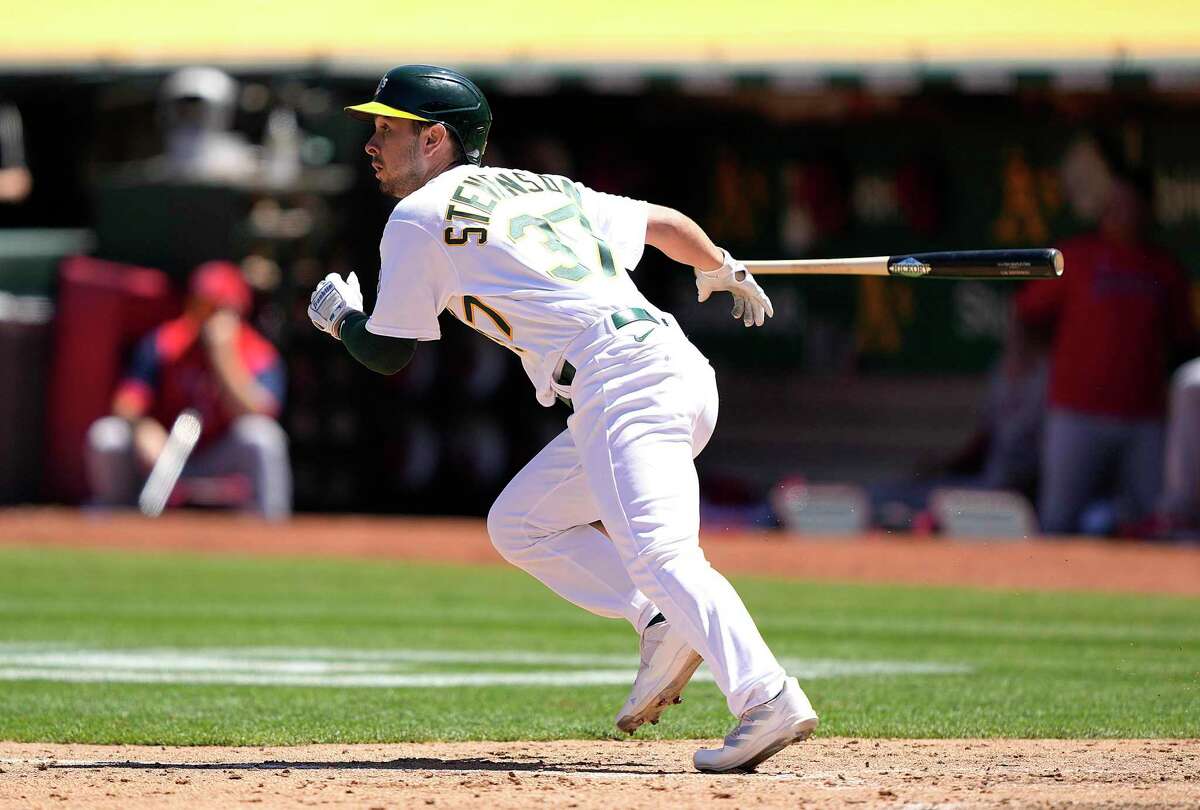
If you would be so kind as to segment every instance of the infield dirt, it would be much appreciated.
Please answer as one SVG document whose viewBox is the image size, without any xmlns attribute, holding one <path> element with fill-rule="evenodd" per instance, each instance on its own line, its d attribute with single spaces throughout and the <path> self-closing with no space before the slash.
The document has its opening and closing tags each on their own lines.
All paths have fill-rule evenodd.
<svg viewBox="0 0 1200 810">
<path fill-rule="evenodd" d="M 751 775 L 709 776 L 692 772 L 689 762 L 695 741 L 411 744 L 274 748 L 179 748 L 20 744 L 0 744 L 0 805 L 35 808 L 77 806 L 96 808 L 279 806 L 340 806 L 365 808 L 452 807 L 526 808 L 805 807 L 866 806 L 905 808 L 998 806 L 1051 807 L 1194 807 L 1200 794 L 1199 741 L 868 740 L 829 738 L 791 747 Z"/>
</svg>

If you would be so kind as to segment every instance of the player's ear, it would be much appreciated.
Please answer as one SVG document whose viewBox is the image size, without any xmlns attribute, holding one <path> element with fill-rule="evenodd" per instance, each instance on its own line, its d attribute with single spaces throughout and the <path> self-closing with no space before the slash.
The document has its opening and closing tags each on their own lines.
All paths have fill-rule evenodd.
<svg viewBox="0 0 1200 810">
<path fill-rule="evenodd" d="M 448 142 L 450 138 L 450 134 L 448 129 L 444 124 L 436 123 L 425 129 L 423 146 L 427 155 L 433 155 L 443 144 Z"/>
</svg>

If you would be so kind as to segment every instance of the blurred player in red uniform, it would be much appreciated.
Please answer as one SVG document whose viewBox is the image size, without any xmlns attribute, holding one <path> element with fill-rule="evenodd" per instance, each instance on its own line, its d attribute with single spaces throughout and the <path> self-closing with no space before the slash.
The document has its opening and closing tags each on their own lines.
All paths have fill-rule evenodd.
<svg viewBox="0 0 1200 810">
<path fill-rule="evenodd" d="M 237 267 L 225 262 L 209 262 L 198 267 L 190 279 L 188 304 L 183 315 L 154 329 L 138 343 L 129 368 L 113 396 L 113 414 L 94 423 L 88 433 L 88 471 L 96 505 L 118 506 L 133 505 L 146 476 L 166 442 L 166 428 L 185 407 L 197 409 L 203 424 L 200 442 L 181 475 L 184 488 L 189 478 L 210 478 L 240 474 L 250 483 L 247 507 L 273 520 L 287 517 L 291 510 L 291 480 L 286 435 L 276 420 L 285 394 L 284 366 L 278 353 L 265 338 L 242 320 L 252 303 L 250 291 Z"/>
<path fill-rule="evenodd" d="M 1118 177 L 1111 186 L 1096 230 L 1060 245 L 1068 269 L 1059 283 L 1028 285 L 1017 297 L 1017 315 L 1028 327 L 1054 329 L 1038 510 L 1043 530 L 1048 533 L 1079 532 L 1081 515 L 1092 502 L 1105 495 L 1105 484 L 1115 479 L 1116 520 L 1126 522 L 1141 520 L 1153 510 L 1162 490 L 1166 380 L 1177 353 L 1195 344 L 1187 274 L 1171 256 L 1147 240 L 1148 204 L 1137 183 Z"/>
</svg>

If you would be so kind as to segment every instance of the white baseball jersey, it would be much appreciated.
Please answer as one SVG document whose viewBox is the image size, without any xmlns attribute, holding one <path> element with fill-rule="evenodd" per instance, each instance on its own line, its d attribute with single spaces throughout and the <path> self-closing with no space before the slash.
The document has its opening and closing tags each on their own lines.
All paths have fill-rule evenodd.
<svg viewBox="0 0 1200 810">
<path fill-rule="evenodd" d="M 365 328 L 381 336 L 430 340 L 441 338 L 437 316 L 444 311 L 518 354 L 542 404 L 549 407 L 555 401 L 550 379 L 558 356 L 574 337 L 607 314 L 627 307 L 641 307 L 657 314 L 626 274 L 639 263 L 645 244 L 648 203 L 598 192 L 563 177 L 492 167 L 465 165 L 446 171 L 397 204 L 386 225 L 380 247 L 381 261 L 377 302 Z"/>
</svg>

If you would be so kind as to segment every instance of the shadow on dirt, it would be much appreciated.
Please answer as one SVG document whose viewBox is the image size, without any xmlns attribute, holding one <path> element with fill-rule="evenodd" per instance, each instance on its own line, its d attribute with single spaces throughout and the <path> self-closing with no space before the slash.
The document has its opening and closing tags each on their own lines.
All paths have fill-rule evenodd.
<svg viewBox="0 0 1200 810">
<path fill-rule="evenodd" d="M 673 772 L 648 767 L 643 763 L 629 762 L 607 763 L 601 767 L 594 762 L 505 761 L 481 758 L 446 759 L 421 757 L 379 761 L 279 761 L 245 762 L 169 763 L 128 761 L 101 761 L 81 763 L 48 763 L 50 769 L 76 770 L 131 769 L 135 770 L 200 771 L 367 770 L 497 772 L 598 773 L 635 775 L 660 775 Z"/>
</svg>

